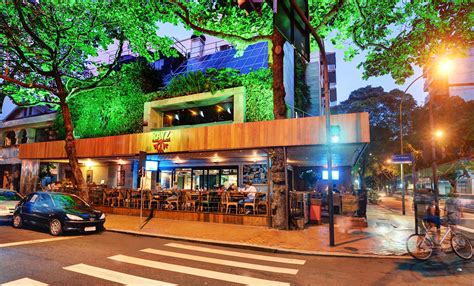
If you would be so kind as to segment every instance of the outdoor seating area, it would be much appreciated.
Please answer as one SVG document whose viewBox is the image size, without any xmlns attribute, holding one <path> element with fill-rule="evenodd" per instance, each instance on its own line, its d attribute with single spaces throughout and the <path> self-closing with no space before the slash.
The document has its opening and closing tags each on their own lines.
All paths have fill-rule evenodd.
<svg viewBox="0 0 474 286">
<path fill-rule="evenodd" d="M 249 196 L 249 192 L 241 191 L 193 191 L 189 190 L 167 191 L 160 191 L 125 189 L 95 188 L 90 190 L 90 199 L 92 204 L 96 206 L 102 206 L 122 208 L 142 209 L 154 209 L 162 211 L 175 211 L 204 212 L 241 215 L 249 214 L 256 215 L 267 215 L 268 205 L 268 196 L 266 192 L 260 192 L 254 193 Z"/>
</svg>

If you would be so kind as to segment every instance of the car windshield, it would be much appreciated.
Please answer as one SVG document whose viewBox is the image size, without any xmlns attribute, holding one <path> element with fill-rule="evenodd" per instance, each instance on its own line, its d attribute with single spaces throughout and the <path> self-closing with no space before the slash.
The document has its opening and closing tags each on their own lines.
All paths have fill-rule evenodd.
<svg viewBox="0 0 474 286">
<path fill-rule="evenodd" d="M 22 199 L 16 192 L 12 191 L 0 191 L 0 201 L 19 201 Z"/>
<path fill-rule="evenodd" d="M 52 199 L 56 207 L 67 208 L 73 208 L 77 206 L 89 206 L 83 200 L 76 196 L 64 194 L 51 194 Z"/>
</svg>

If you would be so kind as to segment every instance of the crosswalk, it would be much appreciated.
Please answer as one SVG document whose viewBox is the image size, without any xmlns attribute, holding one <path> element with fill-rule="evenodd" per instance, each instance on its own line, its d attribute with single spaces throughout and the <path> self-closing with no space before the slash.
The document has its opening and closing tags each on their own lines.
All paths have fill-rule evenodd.
<svg viewBox="0 0 474 286">
<path fill-rule="evenodd" d="M 82 263 L 66 266 L 61 269 L 65 271 L 99 279 L 110 282 L 133 286 L 143 285 L 176 286 L 167 272 L 172 272 L 179 275 L 195 277 L 206 280 L 215 280 L 223 282 L 257 286 L 289 286 L 292 279 L 298 272 L 300 267 L 305 264 L 305 260 L 235 251 L 177 243 L 169 243 L 164 245 L 165 249 L 146 248 L 141 250 L 133 256 L 121 254 L 114 255 L 104 259 L 122 267 L 124 271 L 117 271 Z M 20 279 L 1 284 L 3 286 L 44 286 L 49 285 L 41 281 L 37 281 L 29 277 L 25 277 Z M 130 266 L 133 265 L 152 270 L 154 277 L 143 277 L 131 274 Z M 283 274 L 282 281 L 277 281 L 272 274 L 271 279 L 259 278 L 257 273 L 272 273 Z M 242 275 L 235 274 L 234 268 L 244 270 Z M 217 266 L 222 266 L 226 269 L 232 270 L 219 271 L 215 270 Z M 198 267 L 188 266 L 193 263 L 197 263 Z M 249 269 L 257 275 L 249 275 Z M 141 253 L 146 254 L 145 258 L 139 257 Z M 153 279 L 158 277 L 167 281 Z M 176 263 L 177 260 L 184 263 Z"/>
</svg>

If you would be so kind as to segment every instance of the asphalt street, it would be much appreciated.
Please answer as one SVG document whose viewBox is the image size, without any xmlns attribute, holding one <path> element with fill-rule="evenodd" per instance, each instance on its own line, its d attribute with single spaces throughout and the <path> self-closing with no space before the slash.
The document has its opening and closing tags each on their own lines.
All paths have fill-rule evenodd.
<svg viewBox="0 0 474 286">
<path fill-rule="evenodd" d="M 127 285 L 288 285 L 407 285 L 473 285 L 474 277 L 474 264 L 470 261 L 463 261 L 451 254 L 441 257 L 434 257 L 428 262 L 419 262 L 411 260 L 353 258 L 310 256 L 263 252 L 203 244 L 108 232 L 85 235 L 69 235 L 57 238 L 53 238 L 44 232 L 32 229 L 14 229 L 10 226 L 4 224 L 0 229 L 0 284 L 5 286 L 22 285 Z"/>
</svg>

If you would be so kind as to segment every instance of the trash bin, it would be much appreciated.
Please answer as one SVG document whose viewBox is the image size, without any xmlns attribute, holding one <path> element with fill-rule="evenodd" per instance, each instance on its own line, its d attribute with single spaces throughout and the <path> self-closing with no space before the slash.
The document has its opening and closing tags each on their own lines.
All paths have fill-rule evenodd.
<svg viewBox="0 0 474 286">
<path fill-rule="evenodd" d="M 322 223 L 321 222 L 321 208 L 322 200 L 320 199 L 312 199 L 314 198 L 310 199 L 311 204 L 310 207 L 310 222 L 318 224 Z"/>
</svg>

